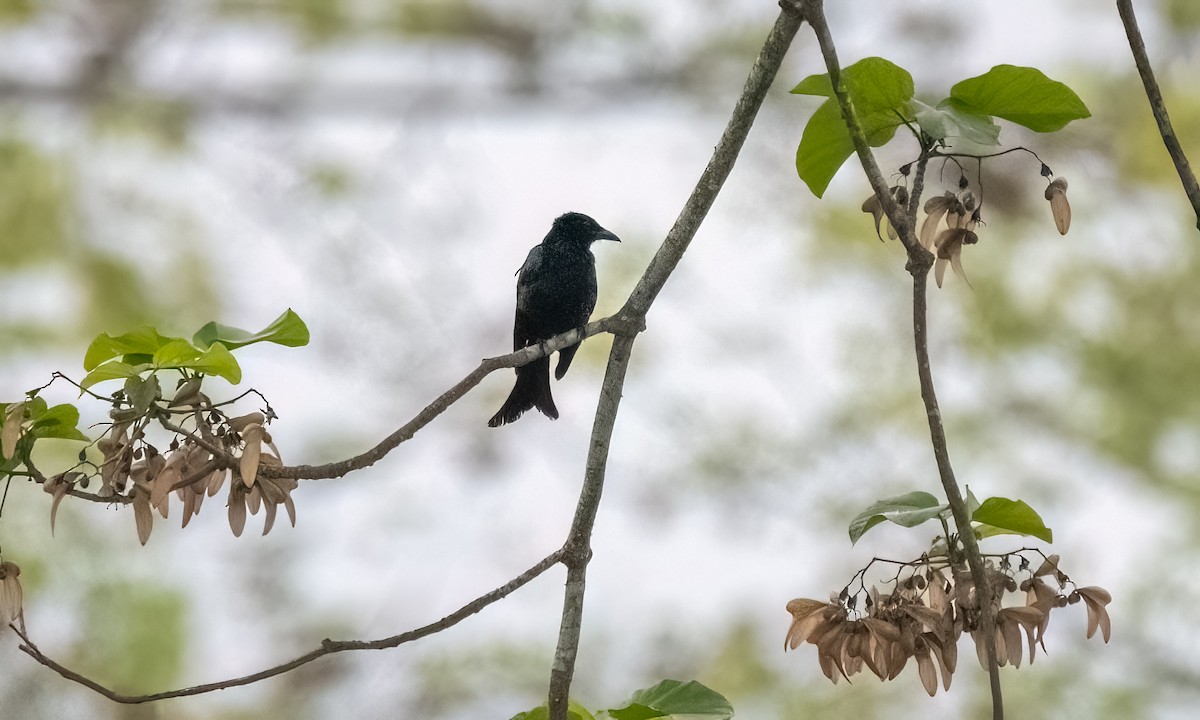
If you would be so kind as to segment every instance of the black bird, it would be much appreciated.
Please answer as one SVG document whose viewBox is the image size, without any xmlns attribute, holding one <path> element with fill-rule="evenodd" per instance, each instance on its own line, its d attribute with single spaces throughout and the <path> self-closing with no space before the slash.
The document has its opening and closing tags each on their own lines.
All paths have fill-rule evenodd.
<svg viewBox="0 0 1200 720">
<path fill-rule="evenodd" d="M 597 301 L 597 283 L 594 256 L 589 247 L 596 240 L 620 241 L 618 237 L 598 224 L 593 218 L 580 213 L 569 212 L 555 219 L 551 229 L 542 242 L 531 250 L 518 273 L 513 341 L 514 351 L 547 340 L 556 335 L 586 325 Z M 489 421 L 488 426 L 495 427 L 515 421 L 527 410 L 535 408 L 552 419 L 558 419 L 558 412 L 552 396 L 549 377 L 550 357 L 543 357 L 516 369 L 516 384 L 502 407 Z M 566 374 L 579 343 L 561 349 L 554 377 L 559 380 Z"/>
</svg>

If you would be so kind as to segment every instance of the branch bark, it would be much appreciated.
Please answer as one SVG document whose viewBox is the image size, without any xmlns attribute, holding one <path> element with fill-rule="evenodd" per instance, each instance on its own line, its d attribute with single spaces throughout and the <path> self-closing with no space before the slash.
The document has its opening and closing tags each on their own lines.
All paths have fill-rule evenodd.
<svg viewBox="0 0 1200 720">
<path fill-rule="evenodd" d="M 1174 131 L 1160 90 L 1148 58 L 1145 45 L 1134 12 L 1131 0 L 1117 0 L 1116 5 L 1123 24 L 1139 75 L 1164 144 L 1174 164 L 1186 194 L 1197 217 L 1197 228 L 1200 229 L 1200 187 Z"/>
<path fill-rule="evenodd" d="M 141 704 L 165 699 L 197 695 L 255 683 L 290 671 L 330 654 L 356 650 L 377 650 L 393 648 L 444 630 L 479 612 L 489 605 L 502 599 L 542 574 L 562 560 L 563 550 L 557 550 L 509 582 L 471 601 L 452 613 L 437 621 L 409 631 L 377 640 L 323 640 L 319 647 L 290 661 L 246 676 L 174 690 L 144 695 L 123 695 L 60 664 L 43 653 L 20 628 L 10 625 L 23 642 L 18 648 L 38 662 L 66 679 L 84 686 L 115 702 L 125 704 Z"/>
<path fill-rule="evenodd" d="M 683 256 L 729 175 L 786 53 L 802 21 L 801 15 L 789 4 L 781 3 L 782 9 L 752 68 L 726 128 L 709 162 L 670 231 L 625 304 L 615 317 L 627 326 L 616 333 L 596 414 L 583 484 L 569 536 L 564 546 L 564 562 L 568 569 L 559 637 L 551 672 L 548 700 L 551 720 L 566 720 L 569 694 L 579 647 L 587 566 L 592 556 L 590 541 L 603 489 L 608 453 L 629 359 L 637 333 L 643 328 L 646 314 Z"/>
</svg>

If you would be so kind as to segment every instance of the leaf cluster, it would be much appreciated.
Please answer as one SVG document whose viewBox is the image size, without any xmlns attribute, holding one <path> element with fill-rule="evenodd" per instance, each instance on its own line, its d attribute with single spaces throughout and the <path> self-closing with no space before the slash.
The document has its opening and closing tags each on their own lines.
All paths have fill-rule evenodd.
<svg viewBox="0 0 1200 720">
<path fill-rule="evenodd" d="M 1036 68 L 1000 64 L 982 75 L 962 80 L 951 88 L 949 95 L 932 106 L 916 99 L 913 78 L 907 70 L 881 57 L 868 57 L 842 69 L 838 91 L 845 94 L 870 147 L 880 147 L 891 141 L 899 127 L 906 127 L 922 144 L 943 147 L 964 143 L 986 147 L 999 146 L 1000 127 L 994 122 L 998 117 L 1039 133 L 1061 130 L 1069 121 L 1090 117 L 1090 112 L 1076 93 L 1063 83 L 1051 79 Z M 834 175 L 855 150 L 828 73 L 807 76 L 790 91 L 794 94 L 827 97 L 807 122 L 795 155 L 798 174 L 815 196 L 822 197 Z"/>
</svg>

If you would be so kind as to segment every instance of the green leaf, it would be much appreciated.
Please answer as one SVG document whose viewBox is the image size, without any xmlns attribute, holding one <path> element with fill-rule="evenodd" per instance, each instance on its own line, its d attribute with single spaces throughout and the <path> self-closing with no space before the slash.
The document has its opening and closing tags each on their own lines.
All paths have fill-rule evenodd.
<svg viewBox="0 0 1200 720">
<path fill-rule="evenodd" d="M 84 361 L 84 371 L 91 371 L 107 360 L 126 355 L 152 355 L 162 346 L 179 338 L 163 337 L 154 327 L 144 326 L 119 336 L 111 336 L 103 332 L 93 340 L 86 351 Z"/>
<path fill-rule="evenodd" d="M 868 57 L 843 69 L 841 79 L 869 145 L 876 148 L 890 141 L 903 120 L 911 118 L 912 112 L 909 106 L 914 90 L 912 78 L 907 71 L 882 58 Z M 814 113 L 807 123 L 797 150 L 796 163 L 798 174 L 817 198 L 822 196 L 836 172 L 855 151 L 836 99 L 830 96 Z M 807 77 L 793 89 L 792 93 L 831 96 L 832 87 L 827 74 Z"/>
<path fill-rule="evenodd" d="M 144 380 L 139 376 L 130 377 L 126 380 L 124 388 L 125 394 L 131 405 L 139 414 L 145 412 L 162 392 L 156 375 L 152 374 Z"/>
<path fill-rule="evenodd" d="M 615 720 L 649 720 L 654 717 L 679 720 L 695 720 L 708 719 L 727 720 L 733 717 L 733 708 L 721 694 L 695 681 L 664 680 L 653 687 L 637 691 L 633 695 L 629 704 L 622 708 L 608 710 L 608 714 Z"/>
<path fill-rule="evenodd" d="M 791 94 L 796 94 L 829 97 L 833 97 L 833 91 L 831 82 L 827 73 L 822 73 L 809 76 L 805 78 L 790 91 Z"/>
<path fill-rule="evenodd" d="M 218 375 L 233 384 L 239 383 L 242 376 L 240 367 L 236 360 L 223 344 L 218 342 L 209 347 L 200 357 L 184 362 L 178 363 L 175 367 L 191 369 L 209 375 Z"/>
<path fill-rule="evenodd" d="M 971 518 L 980 506 L 980 503 L 968 485 L 966 488 L 966 496 L 965 500 L 967 508 L 967 516 Z"/>
<path fill-rule="evenodd" d="M 583 706 L 574 700 L 568 700 L 568 720 L 595 720 L 594 715 Z M 511 720 L 548 720 L 549 716 L 548 705 L 544 705 L 529 711 L 519 713 L 511 718 Z"/>
<path fill-rule="evenodd" d="M 1037 132 L 1051 132 L 1059 130 L 1071 121 L 1091 117 L 1090 112 L 1076 93 L 1063 83 L 1051 79 L 1035 68 L 1006 65 L 998 65 L 982 75 L 961 81 L 952 87 L 950 97 L 977 114 L 996 116 L 1024 126 Z"/>
<path fill-rule="evenodd" d="M 913 527 L 936 517 L 949 508 L 948 504 L 939 504 L 937 498 L 928 492 L 918 491 L 880 500 L 872 504 L 853 519 L 848 527 L 852 545 L 867 531 L 881 522 L 889 521 L 905 527 Z"/>
<path fill-rule="evenodd" d="M 241 329 L 211 322 L 202 327 L 193 337 L 194 345 L 205 349 L 218 341 L 231 350 L 247 345 L 259 342 L 270 342 L 290 347 L 297 347 L 307 345 L 310 339 L 309 332 L 305 324 L 297 314 L 289 308 L 279 317 L 265 328 L 255 334 Z"/>
<path fill-rule="evenodd" d="M 153 364 L 159 368 L 180 367 L 200 356 L 202 352 L 184 339 L 175 339 L 163 345 L 156 350 L 152 358 Z"/>
<path fill-rule="evenodd" d="M 84 377 L 80 383 L 81 388 L 86 389 L 99 382 L 114 379 L 124 379 L 137 376 L 153 367 L 148 364 L 131 365 L 118 361 L 113 361 L 102 364 L 91 371 Z"/>
<path fill-rule="evenodd" d="M 91 439 L 78 429 L 80 413 L 74 405 L 68 404 L 61 404 L 48 408 L 34 416 L 30 431 L 31 435 L 37 438 L 56 438 L 72 440 L 88 441 Z"/>
<path fill-rule="evenodd" d="M 993 497 L 985 500 L 972 515 L 972 520 L 986 526 L 978 530 L 985 536 L 1001 534 L 1012 534 L 1032 536 L 1047 542 L 1052 542 L 1052 530 L 1046 527 L 1039 514 L 1023 501 L 997 497 Z"/>
<path fill-rule="evenodd" d="M 916 100 L 911 101 L 912 112 L 918 124 L 925 133 L 936 140 L 951 141 L 958 139 L 965 140 L 978 145 L 994 146 L 999 144 L 998 138 L 1000 130 L 990 116 L 978 114 L 950 98 L 946 98 L 936 108 Z"/>
</svg>

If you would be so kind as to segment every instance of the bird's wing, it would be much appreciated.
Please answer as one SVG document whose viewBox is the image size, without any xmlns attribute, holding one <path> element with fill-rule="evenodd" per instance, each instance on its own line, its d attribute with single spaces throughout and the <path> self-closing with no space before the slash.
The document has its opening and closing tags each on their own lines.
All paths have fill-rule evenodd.
<svg viewBox="0 0 1200 720">
<path fill-rule="evenodd" d="M 543 248 L 539 245 L 531 249 L 524 263 L 517 273 L 516 308 L 514 323 L 514 350 L 518 350 L 537 341 L 531 326 L 533 308 L 529 307 L 531 300 L 530 296 L 532 280 L 542 262 Z"/>
</svg>

